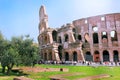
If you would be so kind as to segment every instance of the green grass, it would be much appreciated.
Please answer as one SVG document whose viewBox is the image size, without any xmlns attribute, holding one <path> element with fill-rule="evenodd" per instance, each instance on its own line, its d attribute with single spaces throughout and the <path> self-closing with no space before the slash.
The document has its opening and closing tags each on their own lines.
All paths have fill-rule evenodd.
<svg viewBox="0 0 120 80">
<path fill-rule="evenodd" d="M 49 77 L 53 75 L 62 74 L 67 74 L 82 73 L 84 73 L 79 75 L 65 76 L 65 78 L 67 78 L 69 80 L 73 80 L 89 76 L 93 75 L 104 74 L 109 74 L 110 76 L 109 78 L 99 79 L 95 79 L 98 80 L 120 80 L 120 67 L 107 67 L 103 66 L 105 67 L 102 66 L 98 67 L 94 68 L 96 67 L 84 66 L 70 66 L 56 65 L 36 65 L 37 67 L 52 68 L 69 68 L 69 72 L 42 72 L 36 73 L 30 72 L 26 74 L 29 74 L 25 76 L 33 79 L 36 80 L 50 80 Z M 18 76 L 20 75 L 18 75 L 14 73 L 13 72 L 10 76 L 0 73 L 0 80 L 13 80 L 13 77 Z"/>
</svg>

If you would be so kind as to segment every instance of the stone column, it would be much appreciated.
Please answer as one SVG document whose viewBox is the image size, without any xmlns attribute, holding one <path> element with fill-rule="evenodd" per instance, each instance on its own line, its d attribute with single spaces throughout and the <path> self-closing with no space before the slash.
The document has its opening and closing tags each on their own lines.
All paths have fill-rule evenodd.
<svg viewBox="0 0 120 80">
<path fill-rule="evenodd" d="M 52 60 L 56 60 L 55 55 L 55 53 L 53 49 L 52 50 Z"/>
<path fill-rule="evenodd" d="M 67 53 L 69 53 L 69 61 L 73 61 L 73 54 L 71 50 Z"/>
<path fill-rule="evenodd" d="M 69 34 L 69 42 L 75 42 L 75 40 L 72 32 L 69 32 L 68 36 Z"/>
<path fill-rule="evenodd" d="M 47 62 L 49 59 L 49 55 L 48 50 L 46 50 L 47 58 Z"/>
<path fill-rule="evenodd" d="M 103 48 L 102 47 L 102 40 L 100 27 L 100 23 L 97 23 L 98 27 L 98 33 L 99 45 L 99 49 Z"/>
<path fill-rule="evenodd" d="M 109 54 L 110 62 L 113 62 L 113 55 L 112 50 L 109 50 Z"/>
<path fill-rule="evenodd" d="M 100 61 L 103 62 L 103 54 L 102 50 L 99 50 Z"/>
<path fill-rule="evenodd" d="M 108 36 L 108 46 L 111 47 L 112 47 L 112 44 L 110 32 L 111 31 L 107 32 Z"/>
<path fill-rule="evenodd" d="M 84 61 L 85 61 L 84 54 L 83 56 L 83 51 L 80 46 L 78 49 L 77 47 L 77 51 L 78 55 L 77 59 L 81 61 L 81 60 Z"/>
<path fill-rule="evenodd" d="M 120 60 L 120 47 L 118 50 L 119 62 Z"/>
<path fill-rule="evenodd" d="M 81 26 L 81 30 L 82 34 L 81 32 L 82 42 L 85 42 L 85 36 L 83 28 L 83 26 Z"/>
<path fill-rule="evenodd" d="M 49 42 L 52 43 L 53 43 L 52 33 L 48 32 L 50 33 L 47 33 L 49 37 Z"/>
<path fill-rule="evenodd" d="M 91 52 L 90 50 L 92 56 L 93 54 L 93 43 L 92 30 L 92 26 L 93 25 L 89 24 L 89 31 L 90 43 L 89 42 L 90 46 Z"/>
<path fill-rule="evenodd" d="M 120 46 L 120 33 L 117 29 L 117 33 L 118 43 L 119 48 Z M 120 26 L 119 25 L 119 27 L 120 27 Z"/>
<path fill-rule="evenodd" d="M 64 43 L 65 40 L 63 32 L 60 33 L 62 43 Z"/>
</svg>

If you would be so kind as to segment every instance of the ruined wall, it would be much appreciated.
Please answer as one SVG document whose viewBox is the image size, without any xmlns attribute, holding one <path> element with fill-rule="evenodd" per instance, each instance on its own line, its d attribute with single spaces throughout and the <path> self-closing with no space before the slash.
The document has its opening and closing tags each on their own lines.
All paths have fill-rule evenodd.
<svg viewBox="0 0 120 80">
<path fill-rule="evenodd" d="M 90 53 L 93 57 L 93 61 L 98 61 L 95 59 L 98 59 L 100 61 L 113 61 L 117 60 L 117 62 L 120 58 L 120 31 L 119 33 L 120 27 L 120 13 L 115 13 L 113 14 L 108 14 L 96 16 L 86 18 L 73 21 L 73 24 L 77 29 L 79 33 L 80 34 L 82 35 L 82 39 L 84 46 L 84 55 L 86 55 L 89 51 Z M 86 34 L 88 34 L 87 37 L 86 36 L 85 38 Z M 94 56 L 99 55 L 96 57 Z M 85 41 L 86 39 L 87 41 L 87 42 Z M 94 52 L 98 51 L 97 52 L 97 53 Z M 104 58 L 109 58 L 107 59 Z"/>
<path fill-rule="evenodd" d="M 40 9 L 40 13 L 39 34 L 38 39 L 40 47 L 40 53 L 43 60 L 46 61 L 52 60 L 59 61 L 93 61 L 97 62 L 102 61 L 119 61 L 120 59 L 120 19 L 120 13 L 108 14 L 102 15 L 79 19 L 65 25 L 61 26 L 61 28 L 57 29 L 55 29 L 49 28 L 48 21 L 48 17 L 46 13 L 45 8 L 43 5 Z"/>
</svg>

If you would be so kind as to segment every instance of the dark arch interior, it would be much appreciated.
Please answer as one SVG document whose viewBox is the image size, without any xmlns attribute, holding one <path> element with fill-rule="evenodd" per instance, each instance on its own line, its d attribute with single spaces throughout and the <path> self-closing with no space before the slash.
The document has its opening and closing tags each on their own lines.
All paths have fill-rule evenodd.
<svg viewBox="0 0 120 80">
<path fill-rule="evenodd" d="M 99 53 L 100 52 L 96 51 L 94 53 L 94 60 L 95 62 L 99 62 L 100 60 Z"/>
<path fill-rule="evenodd" d="M 109 61 L 109 52 L 105 50 L 104 52 L 103 50 L 103 61 Z"/>
<path fill-rule="evenodd" d="M 77 61 L 77 52 L 73 52 L 73 61 Z"/>
<path fill-rule="evenodd" d="M 69 61 L 69 53 L 67 52 L 65 52 L 65 61 Z"/>
<path fill-rule="evenodd" d="M 78 40 L 82 40 L 82 39 L 81 35 L 78 35 Z"/>
<path fill-rule="evenodd" d="M 117 50 L 113 51 L 113 58 L 115 62 L 118 61 L 119 61 L 119 55 Z"/>
<path fill-rule="evenodd" d="M 86 52 L 85 56 L 85 60 L 88 61 L 93 61 L 93 58 L 90 52 Z"/>
<path fill-rule="evenodd" d="M 44 59 L 47 60 L 47 53 L 44 53 Z"/>
<path fill-rule="evenodd" d="M 52 33 L 53 41 L 56 41 L 57 43 L 57 31 L 54 30 Z"/>
<path fill-rule="evenodd" d="M 98 33 L 94 33 L 93 36 L 93 43 L 96 43 L 94 44 L 99 43 L 98 38 Z"/>
<path fill-rule="evenodd" d="M 60 60 L 62 59 L 62 51 L 63 47 L 61 45 L 59 46 L 58 47 L 58 52 Z"/>
<path fill-rule="evenodd" d="M 58 42 L 61 43 L 62 43 L 61 36 L 58 37 Z"/>
<path fill-rule="evenodd" d="M 66 35 L 65 33 L 65 42 L 67 42 L 69 38 L 67 33 Z"/>
</svg>

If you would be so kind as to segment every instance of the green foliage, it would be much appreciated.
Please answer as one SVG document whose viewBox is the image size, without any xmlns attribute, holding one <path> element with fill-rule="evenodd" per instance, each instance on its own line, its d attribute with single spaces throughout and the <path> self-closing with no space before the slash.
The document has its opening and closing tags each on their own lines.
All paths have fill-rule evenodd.
<svg viewBox="0 0 120 80">
<path fill-rule="evenodd" d="M 7 73 L 9 73 L 14 65 L 18 65 L 17 66 L 21 65 L 30 66 L 34 66 L 34 65 L 38 59 L 38 47 L 34 45 L 33 44 L 33 39 L 30 38 L 29 35 L 17 37 L 12 37 L 11 41 L 7 40 L 6 41 L 0 32 L 0 60 L 2 68 L 2 72 L 4 73 L 5 71 L 5 67 L 7 67 Z"/>
</svg>

